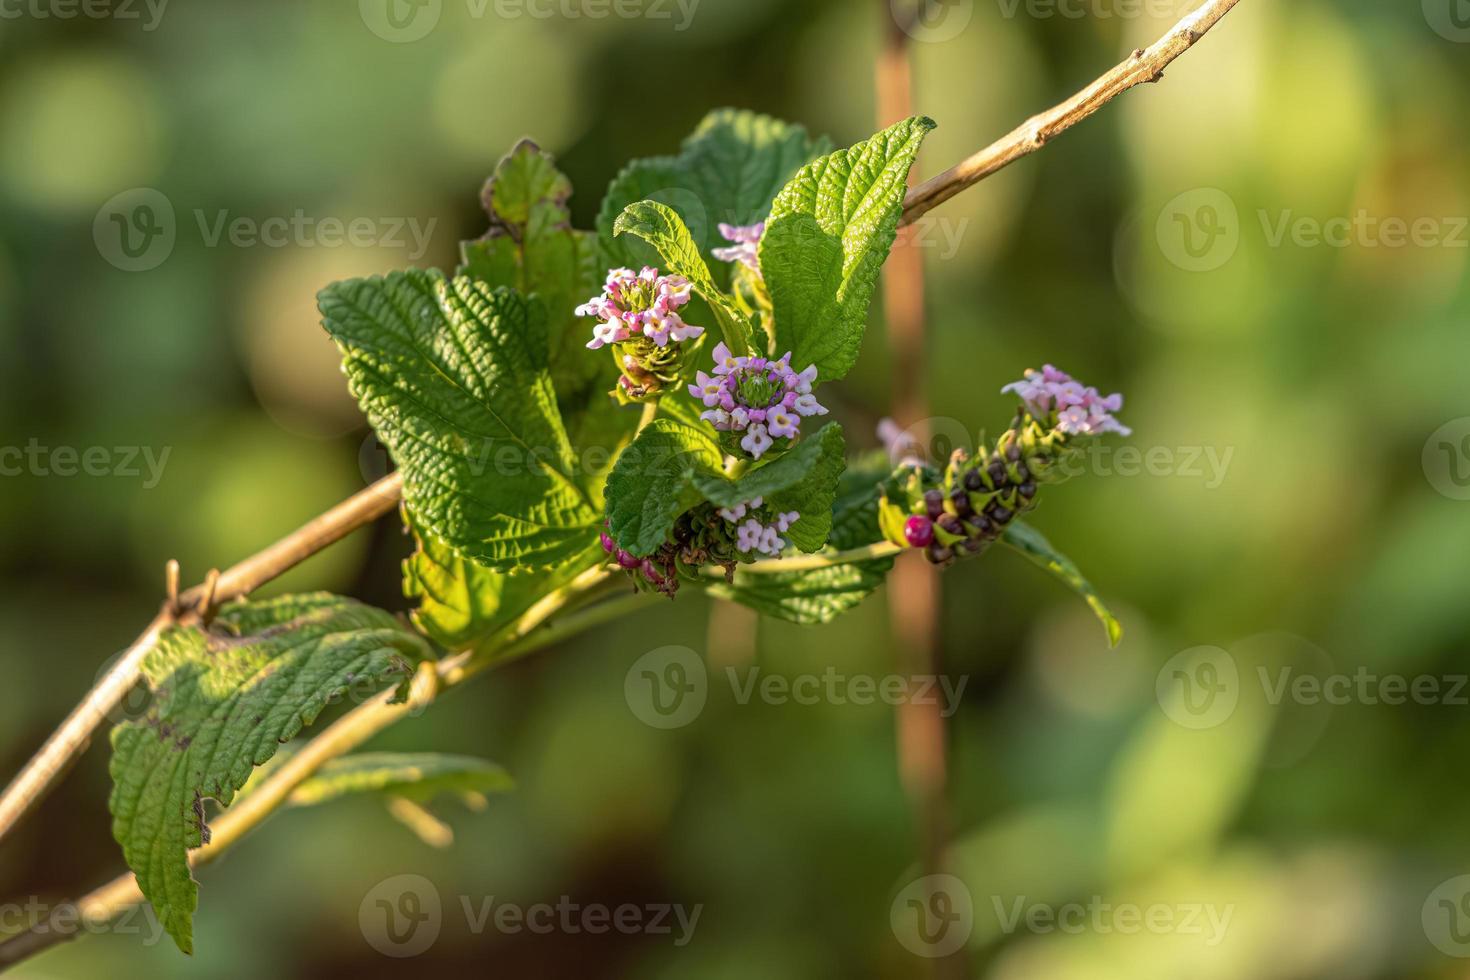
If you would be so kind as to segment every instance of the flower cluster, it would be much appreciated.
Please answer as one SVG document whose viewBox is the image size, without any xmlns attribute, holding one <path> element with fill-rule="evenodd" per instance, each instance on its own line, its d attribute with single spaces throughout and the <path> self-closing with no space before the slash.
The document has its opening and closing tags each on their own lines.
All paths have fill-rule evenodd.
<svg viewBox="0 0 1470 980">
<path fill-rule="evenodd" d="M 1097 435 L 1110 431 L 1127 437 L 1131 431 L 1112 415 L 1121 409 L 1123 401 L 1121 393 L 1102 397 L 1096 388 L 1084 386 L 1063 371 L 1047 363 L 1041 371 L 1027 369 L 1024 379 L 1005 386 L 1002 391 L 1016 393 L 1036 419 L 1047 419 L 1055 411 L 1057 428 L 1066 435 Z"/>
<path fill-rule="evenodd" d="M 1034 508 L 1040 484 L 1065 479 L 1065 459 L 1079 451 L 1074 438 L 1111 432 L 1126 435 L 1131 432 L 1112 415 L 1122 407 L 1122 395 L 1103 396 L 1049 364 L 1040 371 L 1027 371 L 1025 378 L 1002 389 L 1020 396 L 1024 410 L 991 447 L 973 458 L 965 450 L 956 451 L 942 470 L 932 466 L 916 465 L 886 487 L 881 519 L 886 537 L 892 542 L 923 549 L 930 562 L 946 566 L 958 557 L 980 554 L 989 547 L 1018 516 Z M 881 434 L 890 447 L 902 450 L 893 425 Z"/>
<path fill-rule="evenodd" d="M 712 249 L 712 254 L 721 261 L 739 263 L 758 276 L 760 272 L 758 261 L 758 246 L 765 230 L 765 221 L 746 226 L 736 226 L 724 223 L 719 224 L 720 234 L 733 244 L 729 247 Z"/>
<path fill-rule="evenodd" d="M 784 533 L 800 519 L 800 513 L 795 511 L 777 514 L 773 523 L 764 523 L 754 515 L 763 505 L 763 498 L 759 497 L 735 507 L 718 509 L 718 514 L 728 522 L 737 525 L 737 550 L 747 553 L 758 553 L 777 558 L 786 548 L 787 542 L 778 535 Z"/>
<path fill-rule="evenodd" d="M 691 284 L 682 276 L 660 275 L 656 268 L 646 267 L 638 274 L 627 268 L 614 269 L 608 274 L 603 293 L 576 308 L 575 315 L 596 317 L 601 321 L 593 330 L 594 338 L 586 346 L 597 350 L 605 345 L 622 343 L 639 336 L 646 337 L 660 348 L 699 337 L 705 328 L 686 324 L 677 311 L 690 301 Z"/>
<path fill-rule="evenodd" d="M 775 361 L 758 356 L 735 357 L 722 342 L 714 351 L 716 365 L 712 376 L 700 370 L 688 390 L 709 409 L 700 416 L 722 432 L 744 432 L 739 444 L 756 461 L 774 445 L 775 439 L 794 439 L 799 437 L 801 418 L 828 413 L 817 401 L 811 389 L 818 376 L 814 364 L 797 374 L 790 366 L 791 353 Z"/>
</svg>

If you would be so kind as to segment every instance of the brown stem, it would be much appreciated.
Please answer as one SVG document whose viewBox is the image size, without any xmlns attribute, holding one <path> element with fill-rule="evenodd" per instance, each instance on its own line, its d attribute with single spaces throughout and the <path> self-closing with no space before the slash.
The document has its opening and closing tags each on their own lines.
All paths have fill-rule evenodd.
<svg viewBox="0 0 1470 980">
<path fill-rule="evenodd" d="M 401 493 L 401 476 L 395 472 L 302 526 L 291 534 L 222 573 L 211 573 L 206 583 L 178 595 L 176 603 L 168 603 L 37 752 L 0 796 L 0 839 L 49 792 L 89 744 L 94 733 L 139 680 L 141 663 L 166 627 L 195 615 L 206 617 L 215 605 L 247 594 L 395 507 Z M 176 592 L 176 573 L 170 570 L 167 578 L 170 597 Z"/>
<path fill-rule="evenodd" d="M 1003 168 L 1041 148 L 1057 136 L 1098 111 L 1106 103 L 1139 84 L 1160 80 L 1166 67 L 1190 48 L 1237 4 L 1238 0 L 1208 0 L 1147 49 L 1141 49 L 1067 100 L 1035 116 L 989 146 L 909 192 L 904 203 L 903 224 L 911 223 L 933 208 Z"/>
<path fill-rule="evenodd" d="M 946 793 L 947 767 L 946 734 L 940 706 L 929 699 L 908 698 L 897 706 L 895 721 L 899 774 L 912 814 L 923 875 L 943 873 L 949 832 Z M 926 313 L 922 253 L 903 231 L 883 269 L 883 301 L 891 351 L 894 417 L 927 444 L 927 432 L 921 431 L 930 413 L 926 391 Z M 890 575 L 888 596 L 893 644 L 901 674 L 911 678 L 941 673 L 942 657 L 938 625 L 942 609 L 937 569 L 923 561 L 899 562 Z M 909 35 L 886 0 L 880 0 L 888 27 L 876 70 L 879 128 L 914 115 L 912 64 Z M 967 975 L 962 951 L 928 964 L 928 975 L 939 980 L 959 980 Z"/>
</svg>

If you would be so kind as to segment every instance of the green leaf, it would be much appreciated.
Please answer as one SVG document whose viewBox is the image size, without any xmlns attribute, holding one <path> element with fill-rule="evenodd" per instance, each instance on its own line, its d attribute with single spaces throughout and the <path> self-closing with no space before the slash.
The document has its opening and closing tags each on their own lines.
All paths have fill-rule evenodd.
<svg viewBox="0 0 1470 980">
<path fill-rule="evenodd" d="M 609 391 L 618 373 L 610 357 L 594 356 L 584 347 L 591 334 L 589 321 L 575 316 L 575 308 L 600 290 L 603 274 L 595 234 L 572 229 L 567 202 L 572 192 L 571 182 L 555 168 L 553 158 L 529 141 L 521 142 L 502 160 L 481 195 L 492 226 L 483 238 L 462 244 L 463 262 L 459 272 L 494 286 L 512 287 L 523 295 L 537 294 L 547 308 L 548 366 L 568 436 L 579 458 L 612 457 L 631 439 L 638 413 L 613 410 Z M 599 509 L 606 469 L 586 468 L 576 475 Z"/>
<path fill-rule="evenodd" d="M 777 350 L 793 352 L 792 366 L 817 365 L 822 381 L 841 379 L 857 360 L 879 274 L 896 237 L 909 170 L 933 121 L 919 116 L 896 125 L 855 146 L 817 160 L 802 169 L 776 198 L 760 248 L 760 263 L 771 296 Z"/>
<path fill-rule="evenodd" d="M 710 581 L 705 590 L 715 597 L 735 601 L 768 615 L 802 625 L 826 624 L 862 602 L 884 582 L 894 560 L 890 558 L 800 572 L 752 574 L 737 569 L 734 582 Z M 877 522 L 880 483 L 892 470 L 885 453 L 880 451 L 863 456 L 849 463 L 839 482 L 832 509 L 830 543 L 835 550 L 849 550 L 882 541 Z"/>
<path fill-rule="evenodd" d="M 1054 548 L 1045 536 L 1031 526 L 1019 521 L 1009 526 L 1002 538 L 1003 542 L 1055 576 L 1084 598 L 1105 628 L 1110 647 L 1116 647 L 1122 636 L 1122 626 L 1104 604 L 1095 589 L 1071 560 Z"/>
<path fill-rule="evenodd" d="M 292 806 L 318 805 L 350 794 L 369 793 L 388 793 L 426 804 L 442 792 L 471 798 L 514 789 L 514 781 L 500 765 L 474 757 L 433 753 L 357 753 L 328 762 L 311 778 L 301 783 L 288 799 Z"/>
<path fill-rule="evenodd" d="M 412 528 L 418 543 L 417 551 L 404 562 L 404 595 L 419 602 L 412 616 L 416 626 L 441 645 L 452 650 L 464 650 L 508 627 L 542 597 L 565 584 L 606 557 L 597 542 L 567 562 L 538 575 L 509 575 L 467 560 L 448 545 L 422 529 Z"/>
<path fill-rule="evenodd" d="M 484 237 L 462 244 L 463 263 L 458 273 L 478 278 L 491 286 L 508 286 L 525 295 L 538 294 L 548 308 L 549 366 L 559 399 L 566 405 L 581 404 L 590 389 L 601 395 L 612 382 L 612 366 L 608 359 L 588 356 L 585 346 L 591 330 L 573 314 L 576 307 L 598 291 L 602 277 L 595 234 L 572 229 L 567 202 L 573 192 L 570 181 L 555 168 L 553 158 L 528 139 L 518 144 L 500 163 L 482 191 L 482 200 L 491 223 Z"/>
<path fill-rule="evenodd" d="M 228 805 L 256 767 L 354 685 L 366 680 L 376 692 L 387 680 L 407 678 L 411 662 L 430 656 L 428 645 L 385 612 L 334 595 L 312 594 L 225 607 L 209 630 L 176 627 L 166 631 L 141 666 L 156 697 L 143 718 L 118 725 L 112 732 L 113 756 L 111 762 L 113 832 L 142 892 L 182 951 L 192 952 L 192 919 L 199 891 L 187 865 L 187 851 L 208 841 L 204 799 Z"/>
<path fill-rule="evenodd" d="M 799 440 L 791 450 L 775 460 L 754 468 L 733 482 L 718 471 L 695 473 L 692 481 L 705 498 L 722 507 L 733 507 L 760 496 L 779 512 L 798 511 L 802 516 L 786 533 L 786 537 L 802 551 L 809 553 L 820 551 L 826 544 L 831 527 L 832 507 L 839 480 L 846 465 L 844 441 L 840 424 L 830 423 L 817 432 Z"/>
<path fill-rule="evenodd" d="M 614 234 L 618 236 L 630 233 L 646 241 L 658 251 L 666 271 L 682 276 L 689 281 L 693 290 L 710 308 L 717 319 L 726 344 L 737 354 L 757 354 L 753 326 L 731 297 L 723 293 L 714 283 L 707 265 L 684 222 L 673 209 L 653 201 L 642 201 L 629 205 L 614 224 Z"/>
<path fill-rule="evenodd" d="M 685 142 L 679 155 L 635 160 L 611 183 L 598 219 L 599 237 L 607 265 L 637 267 L 656 264 L 654 251 L 638 242 L 614 237 L 614 223 L 628 205 L 648 199 L 667 205 L 678 213 L 705 259 L 712 262 L 711 249 L 727 244 L 719 234 L 718 223 L 751 224 L 764 219 L 776 194 L 802 165 L 828 150 L 828 141 L 811 139 L 804 128 L 743 110 L 723 109 L 711 112 Z M 724 263 L 714 263 L 714 280 L 723 287 L 729 284 L 729 272 Z"/>
<path fill-rule="evenodd" d="M 800 625 L 818 625 L 828 623 L 859 604 L 883 583 L 893 560 L 888 560 L 836 566 L 803 572 L 753 574 L 737 570 L 733 584 L 718 580 L 707 585 L 706 590 L 711 596 L 737 602 L 764 614 Z"/>
<path fill-rule="evenodd" d="M 608 531 L 621 547 L 635 555 L 648 556 L 664 542 L 678 516 L 703 501 L 704 497 L 693 481 L 696 474 L 718 473 L 724 458 L 716 442 L 703 431 L 672 419 L 658 418 L 647 426 L 617 461 L 607 483 Z"/>
<path fill-rule="evenodd" d="M 586 549 L 595 535 L 600 511 L 577 477 L 578 460 L 561 421 L 547 365 L 545 313 L 542 303 L 467 277 L 446 280 L 439 272 L 411 271 L 332 284 L 318 295 L 324 325 L 342 350 L 352 390 L 404 476 L 404 499 L 415 522 L 468 558 L 498 570 L 559 565 Z"/>
</svg>

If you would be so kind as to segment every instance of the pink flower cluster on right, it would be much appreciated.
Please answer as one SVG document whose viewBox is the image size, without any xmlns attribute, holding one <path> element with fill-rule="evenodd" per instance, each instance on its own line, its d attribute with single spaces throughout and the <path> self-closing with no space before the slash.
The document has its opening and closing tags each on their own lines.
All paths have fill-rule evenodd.
<svg viewBox="0 0 1470 980">
<path fill-rule="evenodd" d="M 1113 414 L 1122 408 L 1123 396 L 1117 393 L 1102 397 L 1096 388 L 1083 385 L 1068 374 L 1049 363 L 1040 371 L 1028 369 L 1023 380 L 1005 386 L 1002 391 L 1016 393 L 1036 419 L 1047 419 L 1056 412 L 1056 428 L 1068 435 L 1098 435 L 1109 432 L 1128 437 L 1132 430 L 1119 422 Z"/>
</svg>

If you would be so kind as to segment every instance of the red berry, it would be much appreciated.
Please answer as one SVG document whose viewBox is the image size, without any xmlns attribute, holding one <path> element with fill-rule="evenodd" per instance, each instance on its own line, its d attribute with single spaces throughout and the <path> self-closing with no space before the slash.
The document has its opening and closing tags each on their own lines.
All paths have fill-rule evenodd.
<svg viewBox="0 0 1470 980">
<path fill-rule="evenodd" d="M 915 515 L 908 518 L 904 527 L 904 537 L 910 546 L 920 548 L 928 546 L 933 540 L 933 523 L 928 517 L 921 515 Z"/>
</svg>

